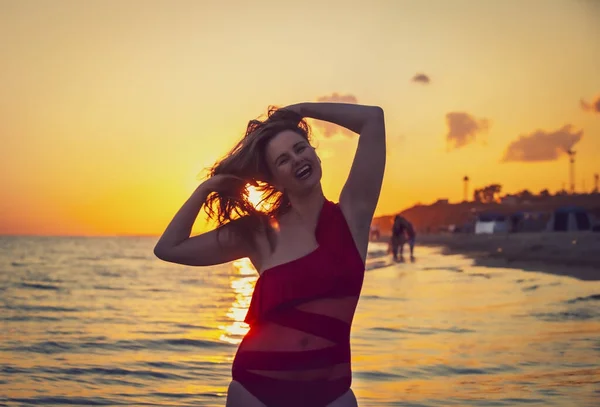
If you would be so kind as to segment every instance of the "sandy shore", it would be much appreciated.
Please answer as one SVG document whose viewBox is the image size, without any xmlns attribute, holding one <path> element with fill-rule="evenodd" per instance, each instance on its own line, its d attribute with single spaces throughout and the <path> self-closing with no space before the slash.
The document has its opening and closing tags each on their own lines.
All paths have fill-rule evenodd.
<svg viewBox="0 0 600 407">
<path fill-rule="evenodd" d="M 421 235 L 417 236 L 417 245 L 434 246 L 442 246 L 444 254 L 463 254 L 475 259 L 477 265 L 492 267 L 510 267 L 561 275 L 571 276 L 583 280 L 600 280 L 600 233 L 585 232 L 545 233 L 526 233 L 495 235 L 471 235 L 451 234 Z M 414 249 L 418 257 L 418 246 Z"/>
</svg>

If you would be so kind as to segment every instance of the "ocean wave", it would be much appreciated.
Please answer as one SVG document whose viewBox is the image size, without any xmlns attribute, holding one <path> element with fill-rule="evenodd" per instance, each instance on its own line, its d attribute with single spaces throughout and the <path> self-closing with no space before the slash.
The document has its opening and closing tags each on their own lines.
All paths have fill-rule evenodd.
<svg viewBox="0 0 600 407">
<path fill-rule="evenodd" d="M 514 281 L 519 284 L 525 282 L 531 282 L 539 280 L 536 278 L 531 278 L 527 279 L 518 279 Z"/>
<path fill-rule="evenodd" d="M 37 367 L 35 370 L 40 373 L 43 373 L 54 376 L 56 375 L 64 377 L 72 376 L 72 377 L 101 376 L 109 376 L 130 377 L 144 379 L 179 380 L 188 380 L 192 377 L 162 371 L 138 369 L 128 369 L 117 367 L 91 367 L 87 368 L 79 367 L 69 367 L 65 368 L 57 367 Z"/>
<path fill-rule="evenodd" d="M 95 285 L 92 287 L 96 290 L 103 291 L 101 290 L 114 291 L 125 291 L 125 288 L 121 287 L 115 287 L 104 285 Z"/>
<path fill-rule="evenodd" d="M 19 375 L 23 375 L 31 372 L 32 369 L 24 368 L 16 366 L 9 365 L 3 364 L 5 365 L 0 365 L 0 373 L 7 374 Z"/>
<path fill-rule="evenodd" d="M 56 291 L 61 290 L 61 287 L 54 285 L 47 284 L 31 283 L 22 282 L 22 283 L 17 284 L 17 287 L 22 288 L 30 289 L 49 290 L 54 290 Z"/>
<path fill-rule="evenodd" d="M 600 294 L 594 294 L 584 297 L 578 297 L 570 300 L 564 301 L 569 304 L 573 304 L 582 302 L 595 301 L 600 301 Z"/>
<path fill-rule="evenodd" d="M 362 295 L 364 296 L 360 296 L 361 300 L 376 300 L 383 301 L 400 302 L 404 302 L 409 301 L 405 298 L 401 297 L 392 297 L 376 295 Z"/>
<path fill-rule="evenodd" d="M 582 321 L 598 319 L 600 318 L 600 313 L 596 310 L 588 309 L 580 308 L 582 309 L 570 310 L 557 312 L 539 313 L 535 313 L 531 315 L 538 319 L 548 322 L 559 322 L 578 321 Z"/>
<path fill-rule="evenodd" d="M 208 277 L 206 278 L 200 278 L 184 279 L 179 282 L 183 285 L 198 286 L 204 286 L 207 282 L 210 283 L 210 278 Z"/>
<path fill-rule="evenodd" d="M 17 322 L 45 322 L 60 321 L 64 321 L 66 318 L 52 317 L 48 316 L 24 315 L 16 315 L 14 316 L 0 317 L 0 320 L 4 321 Z"/>
<path fill-rule="evenodd" d="M 140 291 L 147 292 L 172 292 L 174 291 L 169 289 L 151 288 L 147 288 Z"/>
<path fill-rule="evenodd" d="M 117 278 L 122 277 L 122 274 L 116 272 L 103 269 L 102 269 L 94 271 L 96 272 L 94 273 L 99 276 L 106 277 Z"/>
<path fill-rule="evenodd" d="M 55 354 L 59 353 L 72 352 L 74 349 L 74 344 L 68 342 L 48 341 L 44 341 L 40 342 L 26 345 L 14 346 L 7 346 L 0 348 L 0 350 L 10 352 L 25 352 L 29 353 L 50 354 Z"/>
<path fill-rule="evenodd" d="M 427 327 L 429 328 L 417 327 L 394 328 L 388 327 L 373 327 L 369 329 L 371 330 L 385 332 L 401 333 L 419 335 L 432 335 L 440 333 L 455 333 L 459 334 L 468 333 L 473 333 L 477 331 L 469 329 L 463 328 L 453 327 L 447 328 L 443 328 Z"/>
<path fill-rule="evenodd" d="M 18 403 L 22 403 L 26 405 L 40 405 L 44 406 L 51 405 L 89 405 L 94 406 L 117 405 L 126 405 L 129 403 L 119 402 L 117 400 L 100 397 L 75 397 L 55 396 L 51 397 L 41 396 L 39 397 L 21 398 L 7 397 L 6 401 Z"/>
<path fill-rule="evenodd" d="M 135 261 L 140 260 L 144 261 L 149 260 L 153 260 L 155 259 L 154 255 L 142 256 L 144 255 L 125 255 L 113 254 L 110 258 L 110 259 L 117 260 L 133 260 Z"/>
<path fill-rule="evenodd" d="M 174 324 L 175 327 L 185 329 L 193 329 L 198 330 L 196 329 L 205 330 L 209 330 L 213 328 L 211 328 L 206 326 L 190 324 Z"/>
<path fill-rule="evenodd" d="M 185 370 L 189 367 L 187 366 L 182 364 L 166 362 L 160 361 L 162 362 L 142 362 L 141 365 L 150 367 L 155 368 L 165 369 L 178 370 Z"/>
<path fill-rule="evenodd" d="M 165 351 L 182 350 L 186 348 L 201 349 L 228 348 L 234 346 L 227 343 L 209 340 L 181 338 L 157 339 L 122 340 L 110 342 L 103 341 L 101 337 L 93 341 L 86 340 L 70 341 L 43 341 L 27 344 L 15 344 L 2 347 L 1 350 L 9 352 L 17 352 L 47 354 L 76 353 L 100 351 L 145 350 Z"/>
<path fill-rule="evenodd" d="M 478 375 L 488 375 L 521 371 L 519 367 L 511 365 L 502 365 L 483 367 L 478 368 L 462 366 L 457 366 L 445 364 L 437 364 L 435 365 L 424 366 L 418 369 L 426 377 L 438 376 L 447 377 L 451 376 Z"/>
<path fill-rule="evenodd" d="M 375 371 L 361 371 L 354 373 L 354 377 L 361 379 L 372 381 L 390 381 L 394 380 L 405 379 L 409 377 L 404 375 L 389 372 Z"/>
<path fill-rule="evenodd" d="M 492 278 L 490 274 L 482 273 L 469 273 L 468 276 L 476 277 L 480 277 L 488 279 L 490 279 Z"/>
<path fill-rule="evenodd" d="M 90 310 L 83 308 L 71 308 L 56 306 L 33 305 L 23 304 L 4 304 L 3 308 L 11 310 L 23 311 L 30 312 L 38 312 L 61 313 L 73 313 Z"/>
</svg>

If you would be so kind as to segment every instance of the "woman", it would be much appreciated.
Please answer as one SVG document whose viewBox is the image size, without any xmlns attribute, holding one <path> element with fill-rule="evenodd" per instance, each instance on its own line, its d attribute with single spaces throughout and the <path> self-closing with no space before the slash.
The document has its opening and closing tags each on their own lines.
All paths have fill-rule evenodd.
<svg viewBox="0 0 600 407">
<path fill-rule="evenodd" d="M 333 103 L 300 103 L 279 110 L 271 109 L 267 119 L 250 121 L 245 136 L 226 157 L 213 167 L 209 178 L 199 186 L 175 216 L 157 243 L 154 252 L 162 260 L 186 265 L 205 266 L 223 263 L 244 257 L 249 258 L 259 274 L 246 318 L 250 328 L 239 347 L 232 366 L 232 381 L 228 389 L 227 406 L 263 407 L 270 406 L 353 407 L 358 405 L 351 388 L 350 328 L 362 286 L 371 221 L 378 201 L 385 167 L 385 129 L 383 111 L 378 107 Z M 360 134 L 355 158 L 337 204 L 326 199 L 322 190 L 320 160 L 311 145 L 305 117 L 332 122 Z M 216 217 L 219 225 L 215 230 L 190 238 L 192 227 L 202 205 L 210 216 Z M 258 186 L 271 208 L 261 212 L 248 203 L 245 193 L 247 184 Z"/>
</svg>

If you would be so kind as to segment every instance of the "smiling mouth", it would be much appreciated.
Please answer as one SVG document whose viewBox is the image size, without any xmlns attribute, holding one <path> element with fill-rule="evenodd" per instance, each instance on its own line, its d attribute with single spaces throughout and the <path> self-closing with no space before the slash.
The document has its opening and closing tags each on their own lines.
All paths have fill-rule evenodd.
<svg viewBox="0 0 600 407">
<path fill-rule="evenodd" d="M 296 170 L 295 175 L 296 178 L 302 180 L 307 179 L 312 173 L 312 168 L 310 165 L 306 164 Z"/>
</svg>

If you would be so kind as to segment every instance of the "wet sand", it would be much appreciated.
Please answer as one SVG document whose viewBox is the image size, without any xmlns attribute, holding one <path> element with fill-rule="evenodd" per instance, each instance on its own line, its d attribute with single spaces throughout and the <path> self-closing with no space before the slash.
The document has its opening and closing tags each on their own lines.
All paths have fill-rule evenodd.
<svg viewBox="0 0 600 407">
<path fill-rule="evenodd" d="M 572 232 L 560 233 L 541 232 L 537 233 L 528 233 L 487 235 L 437 234 L 417 236 L 417 246 L 414 253 L 418 258 L 418 246 L 442 246 L 444 254 L 462 254 L 473 258 L 477 265 L 489 267 L 504 267 L 519 268 L 529 271 L 544 272 L 557 275 L 564 275 L 583 280 L 600 280 L 600 233 L 586 232 Z"/>
</svg>

